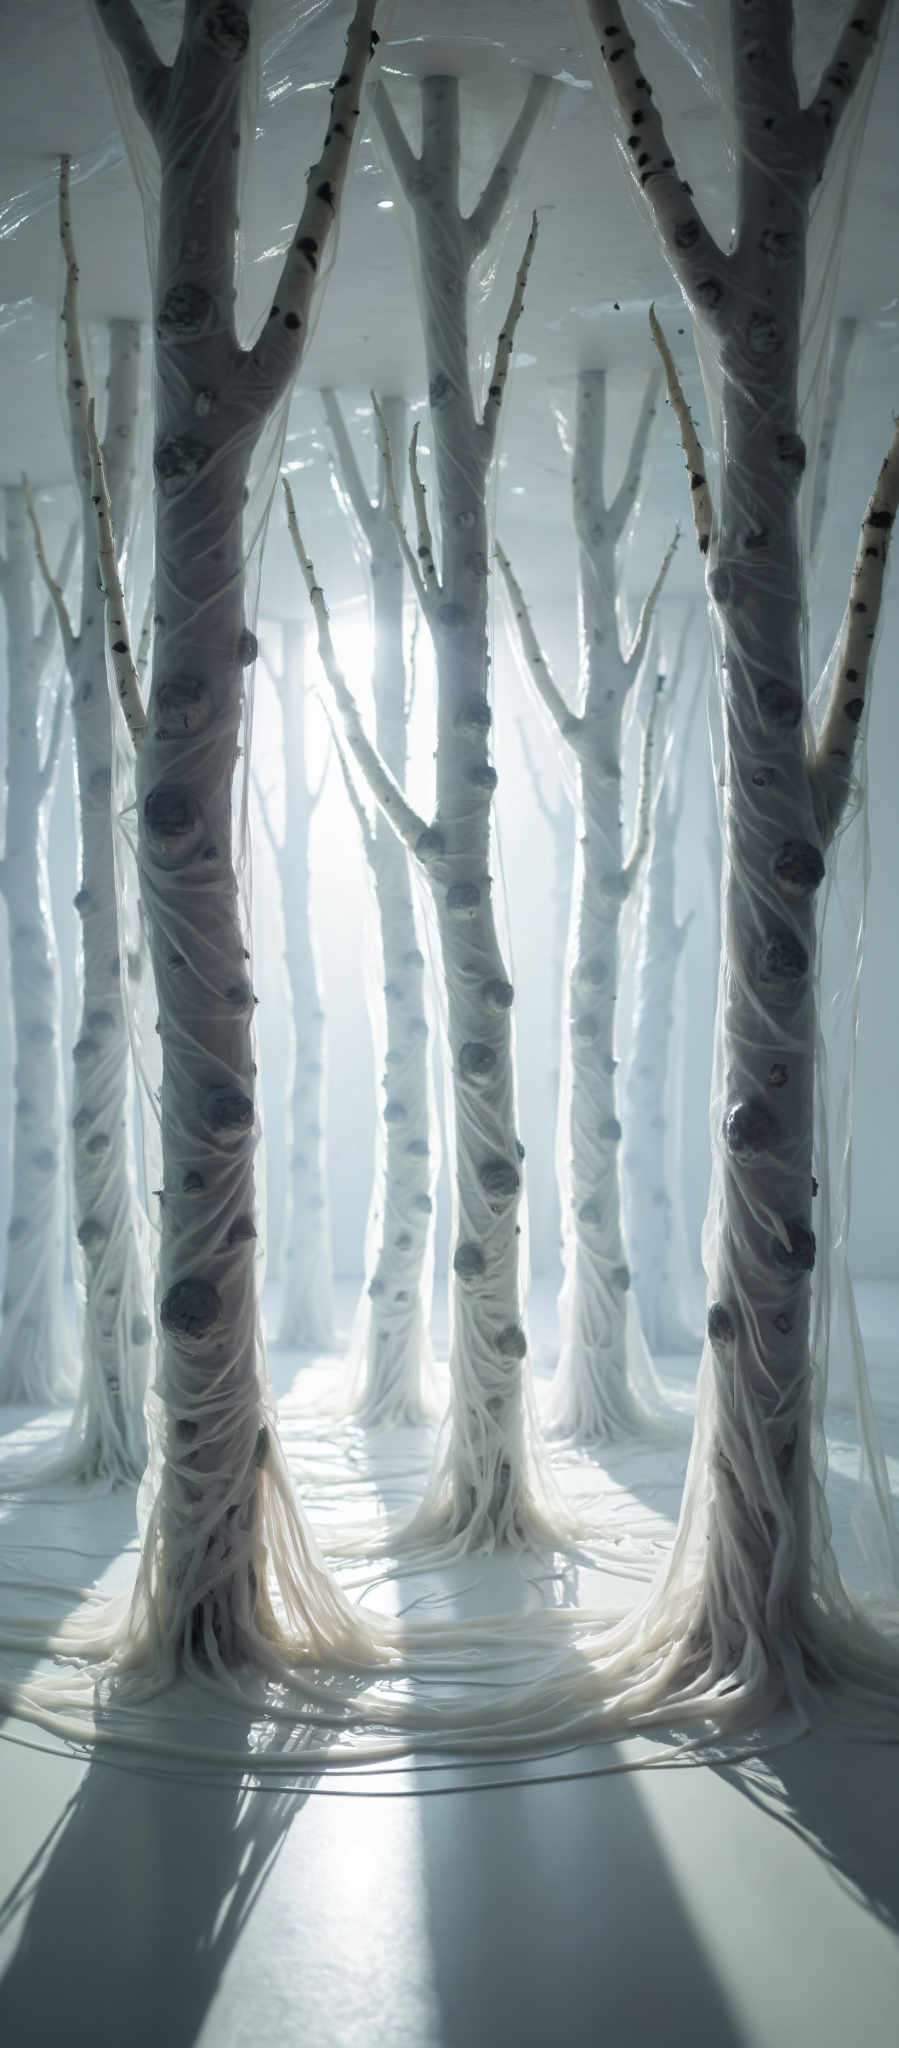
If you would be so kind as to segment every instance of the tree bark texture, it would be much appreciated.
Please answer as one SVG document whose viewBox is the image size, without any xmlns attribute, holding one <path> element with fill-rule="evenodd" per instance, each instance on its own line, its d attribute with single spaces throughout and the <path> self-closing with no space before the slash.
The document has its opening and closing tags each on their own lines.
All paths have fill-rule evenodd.
<svg viewBox="0 0 899 2048">
<path fill-rule="evenodd" d="M 355 1328 L 351 1407 L 372 1428 L 421 1423 L 432 1410 L 427 1379 L 437 1144 L 430 1084 L 424 960 L 413 900 L 409 853 L 378 809 L 373 834 L 365 839 L 378 921 L 384 1012 L 380 1034 L 384 1049 L 383 1100 L 379 1102 L 375 1181 L 367 1231 L 372 1263 L 366 1275 L 366 1298 Z M 334 395 L 324 394 L 342 493 L 359 529 L 371 571 L 375 737 L 379 754 L 399 787 L 405 788 L 408 745 L 408 697 L 403 638 L 403 564 L 381 454 L 377 496 L 373 502 L 364 484 Z M 392 448 L 405 447 L 407 414 L 403 399 L 385 398 L 381 405 Z"/>
<path fill-rule="evenodd" d="M 496 774 L 489 760 L 488 534 L 486 496 L 504 373 L 491 387 L 483 420 L 478 417 L 472 395 L 467 295 L 472 265 L 501 209 L 497 199 L 488 224 L 476 210 L 467 220 L 459 208 L 459 79 L 441 75 L 422 79 L 422 156 L 412 156 L 383 86 L 375 94 L 375 113 L 412 210 L 420 286 L 440 534 L 440 581 L 418 545 L 427 578 L 426 613 L 434 641 L 438 683 L 435 821 L 418 850 L 425 863 L 433 896 L 445 983 L 451 1081 L 454 1190 L 449 1421 L 423 1511 L 471 1548 L 520 1539 L 530 1514 L 525 1455 L 524 1363 L 527 1352 L 519 1292 L 519 1212 L 523 1155 L 517 1131 L 511 1016 L 513 993 L 498 941 L 491 897 L 490 822 Z M 524 129 L 502 187 L 504 198 L 527 136 Z M 542 93 L 532 88 L 534 113 Z"/>
<path fill-rule="evenodd" d="M 278 1342 L 287 1347 L 331 1351 L 335 1345 L 331 1244 L 325 1151 L 325 1127 L 327 1096 L 325 1015 L 312 928 L 310 896 L 309 833 L 316 800 L 309 787 L 305 739 L 304 632 L 292 622 L 284 626 L 284 659 L 275 683 L 282 711 L 285 767 L 285 817 L 283 845 L 274 849 L 281 882 L 285 940 L 285 963 L 290 999 L 293 1039 L 288 1109 L 288 1191 L 282 1255 L 282 1297 Z"/>
<path fill-rule="evenodd" d="M 76 318 L 67 293 L 65 321 L 70 433 L 76 480 L 82 504 L 82 594 L 77 635 L 64 635 L 72 695 L 82 866 L 75 903 L 81 926 L 81 1010 L 73 1057 L 72 1122 L 73 1215 L 81 1299 L 81 1375 L 71 1441 L 64 1454 L 83 1479 L 138 1480 L 146 1463 L 147 1444 L 144 1405 L 151 1356 L 150 1283 L 137 1199 L 131 1118 L 130 1053 L 122 979 L 130 964 L 121 960 L 113 837 L 111 711 L 106 672 L 104 608 L 96 573 L 95 511 L 91 501 L 90 464 L 83 419 L 85 383 Z M 125 541 L 129 527 L 136 455 L 140 330 L 136 323 L 115 320 L 109 327 L 109 369 L 104 458 L 115 532 Z"/>
<path fill-rule="evenodd" d="M 11 1195 L 0 1339 L 0 1401 L 40 1406 L 72 1398 L 75 1366 L 63 1305 L 65 1198 L 64 1098 L 61 1061 L 59 961 L 50 908 L 47 856 L 48 819 L 59 740 L 60 697 L 42 759 L 40 723 L 52 621 L 38 634 L 34 624 L 33 565 L 24 488 L 10 485 L 5 489 L 6 549 L 0 582 L 6 616 L 8 683 L 5 847 L 0 878 L 7 914 L 14 1047 Z"/>
<path fill-rule="evenodd" d="M 156 624 L 147 730 L 137 753 L 138 867 L 157 993 L 162 1054 L 161 1127 L 163 1162 L 157 1295 L 159 1326 L 157 1488 L 144 1541 L 141 1591 L 151 1643 L 170 1661 L 195 1655 L 219 1670 L 285 1640 L 270 1603 L 268 1572 L 274 1572 L 287 1607 L 291 1641 L 325 1645 L 355 1632 L 349 1609 L 312 1556 L 290 1495 L 262 1381 L 256 1281 L 254 997 L 235 859 L 234 775 L 244 734 L 245 673 L 257 650 L 246 615 L 243 510 L 251 457 L 265 422 L 291 385 L 304 347 L 314 278 L 339 203 L 371 40 L 373 5 L 359 5 L 349 31 L 345 68 L 333 91 L 328 131 L 266 323 L 251 348 L 241 349 L 233 326 L 241 127 L 250 41 L 249 11 L 212 0 L 187 0 L 180 48 L 171 69 L 160 65 L 130 0 L 106 0 L 99 17 L 128 72 L 135 103 L 157 146 L 161 186 L 154 299 L 156 384 L 154 414 Z"/>
<path fill-rule="evenodd" d="M 841 664 L 830 712 L 816 744 L 807 723 L 804 663 L 805 572 L 797 507 L 806 455 L 797 400 L 810 209 L 838 124 L 877 40 L 885 10 L 880 0 L 853 11 L 808 107 L 800 108 L 793 61 L 793 9 L 776 0 L 731 5 L 737 144 L 737 222 L 731 250 L 722 253 L 708 232 L 677 169 L 619 7 L 589 6 L 625 122 L 633 167 L 697 325 L 714 346 L 720 370 L 722 438 L 719 520 L 709 539 L 707 579 L 724 725 L 724 923 L 712 1103 L 713 1181 L 706 1244 L 710 1299 L 698 1432 L 676 1548 L 675 1579 L 699 1521 L 705 1532 L 679 1655 L 687 1684 L 697 1693 L 716 1683 L 796 1688 L 852 1665 L 852 1645 L 841 1634 L 847 1607 L 829 1547 L 826 1511 L 812 1460 L 813 1424 L 823 1398 L 809 1351 L 810 1278 L 814 1265 L 814 1088 L 817 1039 L 815 900 L 833 827 L 845 798 L 875 621 L 855 584 L 846 627 L 849 667 Z M 867 552 L 881 575 L 891 513 L 866 521 Z M 694 497 L 706 487 L 698 471 L 690 479 Z"/>
</svg>

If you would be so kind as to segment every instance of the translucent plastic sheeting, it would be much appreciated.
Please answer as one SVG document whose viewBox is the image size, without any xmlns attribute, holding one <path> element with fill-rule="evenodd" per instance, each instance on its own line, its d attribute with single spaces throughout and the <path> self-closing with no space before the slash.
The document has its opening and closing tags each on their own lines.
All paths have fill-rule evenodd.
<svg viewBox="0 0 899 2048">
<path fill-rule="evenodd" d="M 300 1741 L 306 1762 L 379 1759 L 415 1750 L 486 1755 L 639 1732 L 681 1730 L 680 1737 L 662 1736 L 656 1758 L 720 1755 L 734 1736 L 745 1748 L 763 1745 L 762 1718 L 786 1696 L 793 1708 L 793 1731 L 848 1708 L 882 1732 L 894 1734 L 899 1662 L 873 1635 L 844 1594 L 818 1521 L 812 1547 L 809 1583 L 792 1628 L 772 1639 L 771 1616 L 753 1616 L 756 1627 L 717 1613 L 710 1627 L 706 1607 L 710 1533 L 720 1541 L 721 1457 L 719 1363 L 706 1347 L 701 1404 L 678 1539 L 662 1587 L 625 1619 L 553 1611 L 431 1626 L 379 1622 L 352 1608 L 322 1568 L 291 1502 L 288 1476 L 262 1400 L 251 1418 L 241 1414 L 238 1438 L 209 1446 L 247 1480 L 247 1449 L 256 1469 L 252 1513 L 233 1526 L 234 1556 L 223 1557 L 217 1525 L 200 1558 L 194 1545 L 189 1592 L 196 1608 L 228 1574 L 253 1568 L 264 1535 L 278 1612 L 270 1611 L 265 1583 L 220 1621 L 234 1627 L 229 1643 L 212 1624 L 180 1644 L 194 1706 L 206 1688 L 254 1714 L 254 1766 L 269 1768 L 276 1743 Z M 147 1698 L 169 1681 L 175 1668 L 156 1524 L 144 1549 L 144 1579 L 124 1638 L 124 1612 L 101 1612 L 53 1632 L 22 1621 L 18 1652 L 113 1659 L 98 1682 L 96 1662 L 79 1675 L 38 1673 L 3 1687 L 4 1703 L 77 1740 L 99 1734 L 107 1742 L 194 1753 L 192 1726 L 175 1737 L 147 1709 Z M 767 1491 L 758 1513 L 779 1502 L 764 1430 L 755 1429 L 743 1480 Z M 246 1720 L 239 1715 L 217 1753 L 231 1760 L 247 1748 Z M 228 1654 L 250 1643 L 257 1672 L 236 1671 Z M 192 1485 L 200 1476 L 185 1439 L 180 1477 Z M 723 1098 L 720 1047 L 713 1123 L 717 1139 Z M 782 1554 L 767 1591 L 776 1610 Z M 736 1430 L 725 1444 L 728 1457 L 744 1456 Z M 149 1640 L 153 1654 L 140 1665 L 141 1645 Z M 613 1769 L 618 1759 L 610 1747 L 601 1754 Z M 16 1642 L 16 1630 L 6 1624 L 4 1642 Z"/>
<path fill-rule="evenodd" d="M 415 583 L 434 643 L 438 680 L 436 821 L 414 833 L 414 850 L 427 873 L 437 930 L 448 1039 L 447 1121 L 454 1197 L 450 1359 L 451 1405 L 432 1480 L 408 1538 L 458 1551 L 523 1540 L 554 1525 L 539 1502 L 541 1457 L 529 1421 L 520 1276 L 521 1149 L 517 1136 L 510 980 L 491 899 L 491 805 L 496 776 L 489 758 L 489 496 L 504 387 L 526 273 L 525 259 L 505 322 L 503 300 L 491 304 L 489 354 L 481 342 L 499 232 L 508 221 L 522 157 L 554 100 L 551 83 L 502 67 L 490 71 L 490 94 L 465 59 L 465 45 L 417 51 L 414 80 L 388 69 L 372 105 L 412 241 L 428 376 L 436 533 L 430 535 L 420 490 L 415 507 L 418 547 Z"/>
<path fill-rule="evenodd" d="M 379 1092 L 373 1186 L 365 1237 L 363 1293 L 353 1322 L 344 1399 L 370 1428 L 405 1420 L 415 1424 L 437 1411 L 428 1331 L 433 1285 L 434 1213 L 440 1149 L 431 1067 L 432 1017 L 410 871 L 411 855 L 378 810 L 372 819 L 345 763 L 347 789 L 360 831 L 370 893 L 365 935 L 366 992 Z M 332 454 L 332 478 L 368 594 L 374 739 L 386 766 L 405 790 L 410 780 L 410 718 L 417 686 L 412 658 L 421 641 L 417 630 L 407 635 L 403 561 L 388 488 L 384 452 L 376 448 L 374 481 L 368 483 L 357 453 L 358 435 L 348 427 L 337 393 L 322 394 Z M 396 482 L 402 500 L 403 456 L 410 424 L 404 399 L 385 392 L 379 402 L 400 469 Z"/>
<path fill-rule="evenodd" d="M 815 109 L 800 117 L 790 69 L 790 12 L 767 4 L 733 13 L 735 134 L 740 136 L 740 233 L 724 258 L 702 219 L 703 200 L 678 181 L 676 136 L 664 130 L 627 30 L 644 46 L 656 8 L 591 6 L 581 9 L 587 49 L 607 106 L 614 95 L 619 145 L 692 307 L 718 465 L 719 522 L 703 514 L 716 662 L 723 701 L 726 745 L 721 817 L 725 846 L 725 938 L 721 965 L 711 1106 L 713 1174 L 703 1251 L 712 1294 L 694 1443 L 674 1558 L 656 1607 L 663 1624 L 682 1600 L 693 1606 L 693 1687 L 708 1696 L 750 1670 L 752 1686 L 762 1689 L 779 1670 L 790 1691 L 799 1672 L 814 1683 L 836 1652 L 843 1684 L 863 1695 L 877 1654 L 835 1566 L 824 1492 L 823 1408 L 826 1390 L 830 1231 L 816 1238 L 805 1218 L 826 1151 L 816 1031 L 820 984 L 813 891 L 822 880 L 835 752 L 818 761 L 808 702 L 805 596 L 809 505 L 829 332 L 850 180 L 877 64 L 868 58 L 877 25 L 853 18 L 828 68 L 828 42 L 819 10 L 809 68 Z M 717 51 L 710 9 L 700 5 L 680 11 L 706 50 Z M 896 1699 L 896 1667 L 884 1640 L 879 1684 Z M 816 1265 L 812 1358 L 808 1349 L 809 1272 Z M 694 493 L 702 490 L 701 453 L 689 457 Z M 868 1404 L 870 1468 L 877 1466 Z M 860 700 L 844 716 L 857 722 Z"/>
<path fill-rule="evenodd" d="M 590 1443 L 665 1427 L 668 1420 L 632 1293 L 624 1238 L 619 1153 L 622 1129 L 618 1114 L 616 1002 L 645 880 L 649 832 L 650 762 L 642 745 L 640 781 L 626 833 L 621 815 L 622 761 L 632 726 L 648 731 L 653 699 L 640 686 L 651 649 L 650 627 L 657 586 L 650 589 L 633 633 L 624 641 L 620 601 L 620 561 L 638 529 L 651 431 L 660 387 L 654 373 L 643 389 L 620 480 L 611 491 L 605 477 L 610 402 L 606 370 L 588 366 L 572 384 L 554 387 L 553 404 L 563 446 L 571 464 L 572 548 L 578 563 L 578 658 L 576 683 L 556 689 L 531 638 L 514 582 L 506 570 L 506 585 L 518 618 L 512 641 L 530 689 L 540 695 L 579 819 L 565 978 L 557 1168 L 562 1204 L 565 1278 L 561 1298 L 562 1350 L 558 1373 L 547 1403 L 546 1419 L 559 1436 Z"/>
<path fill-rule="evenodd" d="M 256 654 L 252 625 L 262 538 L 280 451 L 298 345 L 345 167 L 369 45 L 370 8 L 356 15 L 323 154 L 278 290 L 285 303 L 248 349 L 231 331 L 226 289 L 239 193 L 233 138 L 235 119 L 247 130 L 256 99 L 255 44 L 241 9 L 188 7 L 184 27 L 192 51 L 145 104 L 155 144 L 133 111 L 121 59 L 105 52 L 145 205 L 156 309 L 156 627 L 148 728 L 135 765 L 121 719 L 116 728 L 119 869 L 125 931 L 143 934 L 153 961 L 133 1016 L 135 1052 L 148 1113 L 145 1153 L 159 1221 L 158 1306 L 161 1329 L 156 1385 L 150 1400 L 151 1454 L 141 1491 L 142 1563 L 130 1611 L 101 1632 L 152 1690 L 178 1661 L 261 1649 L 267 1630 L 279 1635 L 262 1581 L 268 1555 L 286 1607 L 308 1645 L 308 1625 L 357 1643 L 368 1636 L 308 1545 L 277 1445 L 262 1357 L 254 1271 L 258 1257 L 253 1188 L 252 991 L 247 974 L 246 819 L 251 696 L 240 680 Z M 239 757 L 244 762 L 236 804 L 231 785 Z M 142 58 L 135 75 L 142 93 L 147 71 Z"/>
</svg>

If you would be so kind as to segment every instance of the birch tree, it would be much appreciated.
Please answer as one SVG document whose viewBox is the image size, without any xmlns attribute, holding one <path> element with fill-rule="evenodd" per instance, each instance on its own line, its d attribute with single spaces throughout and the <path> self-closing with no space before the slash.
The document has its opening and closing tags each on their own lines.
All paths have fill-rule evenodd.
<svg viewBox="0 0 899 2048">
<path fill-rule="evenodd" d="M 383 1101 L 379 1102 L 378 1165 L 368 1229 L 373 1261 L 366 1277 L 366 1305 L 354 1337 L 359 1348 L 351 1405 L 370 1428 L 421 1422 L 428 1411 L 422 1376 L 427 1358 L 436 1138 L 431 1113 L 423 955 L 413 902 L 409 852 L 377 809 L 374 827 L 357 811 L 376 903 L 385 1011 L 381 1035 L 384 1043 Z M 377 491 L 374 500 L 366 487 L 336 394 L 326 388 L 321 397 L 331 435 L 339 494 L 361 537 L 371 579 L 375 740 L 380 757 L 400 788 L 406 785 L 409 699 L 403 643 L 403 561 L 387 483 L 384 450 L 379 441 Z M 406 405 L 400 397 L 385 397 L 379 403 L 390 445 L 403 448 L 406 440 Z"/>
<path fill-rule="evenodd" d="M 254 9 L 214 0 L 186 0 L 179 49 L 170 67 L 161 62 L 132 0 L 104 0 L 96 17 L 126 75 L 134 105 L 159 159 L 160 205 L 154 252 L 155 627 L 147 720 L 137 753 L 138 870 L 159 1008 L 163 1179 L 158 1262 L 158 1484 L 144 1542 L 132 1634 L 169 1668 L 192 1655 L 215 1668 L 274 1656 L 274 1644 L 327 1643 L 355 1628 L 347 1605 L 310 1555 L 268 1411 L 258 1336 L 254 1170 L 256 1120 L 252 982 L 234 858 L 234 777 L 243 724 L 246 672 L 257 652 L 247 613 L 243 509 L 251 458 L 266 422 L 292 385 L 306 343 L 314 284 L 340 202 L 373 34 L 373 0 L 359 0 L 348 34 L 345 62 L 333 89 L 323 151 L 309 174 L 301 219 L 290 239 L 268 318 L 249 347 L 240 346 L 234 323 L 241 141 Z M 282 1626 L 271 1608 L 269 1574 L 276 1576 L 288 1614 Z"/>
<path fill-rule="evenodd" d="M 34 560 L 24 485 L 4 488 L 6 543 L 0 566 L 0 586 L 6 622 L 8 683 L 5 835 L 0 880 L 7 916 L 14 1048 L 11 1188 L 4 1288 L 0 1318 L 0 1401 L 36 1405 L 64 1401 L 74 1392 L 75 1370 L 63 1304 L 65 1204 L 65 1149 L 58 950 L 51 917 L 47 863 L 48 817 L 64 728 L 65 694 L 62 682 L 47 684 L 55 633 L 54 611 L 48 601 L 39 626 L 35 622 Z M 59 583 L 65 584 L 73 560 L 76 536 L 73 528 L 59 571 Z"/>
<path fill-rule="evenodd" d="M 310 787 L 306 755 L 305 632 L 295 620 L 283 625 L 283 660 L 278 668 L 266 657 L 282 713 L 285 786 L 284 827 L 280 841 L 273 831 L 266 799 L 260 794 L 260 810 L 280 881 L 292 1039 L 287 1096 L 288 1184 L 281 1262 L 282 1293 L 278 1342 L 286 1347 L 330 1351 L 335 1347 L 331 1242 L 325 1158 L 325 1133 L 327 1094 L 323 997 L 311 922 L 309 832 L 324 787 L 324 773 L 317 788 Z"/>
<path fill-rule="evenodd" d="M 562 1349 L 546 1412 L 549 1428 L 564 1437 L 593 1444 L 645 1429 L 652 1421 L 651 1367 L 640 1360 L 640 1338 L 629 1302 L 630 1270 L 625 1249 L 620 1171 L 621 1126 L 616 1077 L 615 1028 L 622 908 L 637 887 L 648 846 L 654 713 L 647 715 L 632 843 L 624 845 L 621 799 L 621 754 L 623 713 L 647 655 L 654 607 L 670 561 L 670 551 L 645 605 L 632 644 L 623 652 L 616 617 L 616 548 L 636 506 L 658 390 L 656 377 L 647 386 L 621 485 L 609 508 L 604 502 L 603 471 L 607 399 L 605 370 L 588 370 L 577 377 L 571 499 L 578 547 L 579 709 L 572 706 L 559 689 L 543 655 L 519 584 L 502 547 L 497 553 L 526 667 L 562 743 L 571 749 L 575 769 L 580 860 L 573 899 L 565 1025 L 568 1038 L 569 1094 L 560 1111 L 566 1126 L 567 1184 L 563 1191 L 566 1282 L 562 1297 Z"/>
<path fill-rule="evenodd" d="M 62 158 L 58 219 L 66 272 L 63 315 L 67 422 L 80 507 L 82 547 L 80 615 L 76 632 L 62 591 L 52 578 L 33 511 L 38 557 L 57 615 L 72 694 L 82 869 L 75 905 L 81 924 L 81 1006 L 73 1057 L 72 1132 L 73 1224 L 82 1267 L 81 1376 L 72 1436 L 63 1453 L 66 1467 L 85 1479 L 137 1480 L 147 1462 L 144 1405 L 152 1335 L 148 1283 L 139 1227 L 131 1125 L 130 1052 L 122 984 L 112 816 L 112 731 L 106 669 L 104 609 L 97 578 L 96 534 L 87 425 L 89 387 L 78 317 L 78 272 L 71 221 L 68 158 Z M 129 532 L 135 475 L 141 337 L 138 323 L 116 319 L 108 324 L 109 366 L 103 453 L 114 531 L 125 540 Z"/>
<path fill-rule="evenodd" d="M 483 411 L 477 409 L 471 386 L 468 291 L 473 266 L 494 232 L 550 82 L 537 76 L 481 196 L 467 217 L 460 208 L 459 78 L 442 74 L 421 79 L 421 154 L 414 155 L 384 86 L 376 86 L 373 109 L 412 215 L 421 287 L 440 539 L 433 536 L 412 436 L 410 471 L 417 541 L 413 550 L 403 527 L 387 430 L 381 423 L 387 482 L 407 569 L 434 643 L 437 678 L 436 816 L 430 824 L 416 813 L 369 741 L 330 644 L 326 606 L 294 519 L 292 534 L 319 626 L 319 642 L 352 752 L 391 826 L 420 863 L 433 895 L 444 979 L 451 1074 L 455 1204 L 451 1299 L 450 1411 L 423 1507 L 412 1528 L 425 1539 L 440 1535 L 460 1550 L 525 1540 L 543 1524 L 531 1483 L 533 1454 L 526 1427 L 524 1362 L 528 1353 L 519 1293 L 518 1216 L 523 1154 L 516 1128 L 511 1009 L 514 998 L 497 937 L 489 875 L 490 823 L 496 776 L 488 751 L 490 728 L 487 569 L 487 490 L 508 369 L 536 235 L 535 215 L 497 347 Z"/>
<path fill-rule="evenodd" d="M 519 739 L 533 800 L 550 836 L 551 858 L 550 903 L 551 931 L 550 974 L 550 1114 L 554 1133 L 559 1113 L 561 1077 L 560 1056 L 565 966 L 574 865 L 574 813 L 565 788 L 560 785 L 554 802 L 548 796 L 528 740 L 524 722 L 518 720 Z M 558 1175 L 547 1176 L 546 1213 L 548 1219 L 547 1238 L 552 1244 L 552 1266 L 557 1269 L 561 1254 L 561 1204 Z"/>
<path fill-rule="evenodd" d="M 725 955 L 720 983 L 713 1103 L 714 1167 L 708 1269 L 710 1294 L 698 1432 L 670 1587 L 694 1544 L 701 1564 L 677 1622 L 679 1649 L 667 1679 L 707 1696 L 709 1686 L 796 1688 L 854 1667 L 812 1464 L 812 1420 L 821 1405 L 810 1358 L 810 1277 L 815 1264 L 813 1111 L 817 1033 L 815 899 L 849 792 L 899 480 L 899 437 L 895 437 L 865 517 L 827 708 L 817 733 L 809 729 L 803 656 L 806 594 L 798 506 L 805 456 L 799 406 L 800 345 L 810 212 L 843 119 L 883 32 L 885 0 L 855 6 L 806 106 L 801 106 L 794 67 L 793 8 L 782 0 L 735 1 L 730 9 L 737 161 L 736 228 L 728 251 L 719 248 L 685 184 L 619 6 L 589 0 L 589 14 L 624 124 L 629 162 L 696 325 L 720 366 L 720 503 L 714 508 L 701 449 L 667 354 L 668 388 L 681 426 L 699 544 L 705 560 L 724 728 Z M 873 1667 L 857 1633 L 857 1651 L 873 1681 Z"/>
<path fill-rule="evenodd" d="M 642 1328 L 654 1355 L 692 1350 L 697 1330 L 689 1326 L 687 1282 L 691 1269 L 689 1248 L 672 1189 L 669 1108 L 671 1097 L 671 1057 L 678 972 L 693 913 L 677 919 L 675 850 L 683 812 L 686 782 L 686 756 L 696 696 L 695 688 L 677 733 L 671 732 L 653 799 L 650 849 L 641 901 L 634 975 L 633 1024 L 624 1089 L 624 1138 L 622 1155 L 627 1233 Z M 704 624 L 692 607 L 684 619 L 672 661 L 665 666 L 665 701 L 672 721 L 686 686 L 684 672 Z"/>
</svg>

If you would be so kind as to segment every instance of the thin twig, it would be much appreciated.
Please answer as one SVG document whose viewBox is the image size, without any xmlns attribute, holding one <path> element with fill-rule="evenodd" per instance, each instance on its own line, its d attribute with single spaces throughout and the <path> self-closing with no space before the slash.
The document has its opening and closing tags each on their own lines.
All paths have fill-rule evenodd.
<svg viewBox="0 0 899 2048">
<path fill-rule="evenodd" d="M 584 721 L 571 711 L 554 680 L 541 649 L 522 591 L 502 546 L 496 541 L 495 554 L 498 561 L 517 628 L 523 658 L 541 699 L 561 734 L 575 749 Z"/>
<path fill-rule="evenodd" d="M 680 528 L 676 527 L 656 578 L 644 602 L 632 644 L 625 661 L 632 676 L 638 672 L 646 653 L 655 609 L 680 539 Z"/>
<path fill-rule="evenodd" d="M 690 486 L 692 509 L 700 555 L 707 556 L 715 524 L 714 508 L 707 479 L 704 453 L 679 378 L 674 361 L 652 304 L 649 313 L 649 322 L 652 338 L 661 358 L 665 374 L 668 397 L 678 425 Z"/>
<path fill-rule="evenodd" d="M 494 448 L 502 403 L 516 330 L 522 311 L 528 274 L 536 243 L 538 228 L 537 210 L 532 213 L 531 225 L 518 271 L 506 319 L 499 335 L 493 370 L 484 409 L 482 426 L 490 447 Z"/>
<path fill-rule="evenodd" d="M 323 590 L 316 580 L 314 568 L 305 548 L 298 525 L 293 497 L 287 477 L 282 476 L 289 531 L 308 592 L 316 624 L 320 659 L 340 713 L 349 746 L 377 803 L 399 838 L 415 853 L 426 830 L 425 823 L 408 803 L 403 793 L 365 733 L 357 706 L 338 662 L 331 635 L 329 618 Z"/>
<path fill-rule="evenodd" d="M 429 591 L 417 557 L 409 542 L 404 523 L 397 490 L 389 432 L 384 414 L 376 394 L 372 391 L 370 395 L 379 430 L 379 443 L 383 464 L 390 510 L 403 558 L 425 616 L 429 616 Z"/>
<path fill-rule="evenodd" d="M 899 501 L 899 421 L 895 421 L 892 442 L 882 465 L 863 521 L 841 633 L 830 698 L 818 738 L 811 773 L 813 800 L 825 845 L 833 838 L 848 799 L 852 764 L 865 704 L 871 659 L 881 605 L 890 537 Z"/>
<path fill-rule="evenodd" d="M 109 645 L 118 697 L 129 733 L 136 749 L 147 731 L 147 720 L 141 696 L 138 676 L 132 656 L 126 609 L 116 558 L 116 545 L 101 450 L 96 432 L 94 402 L 91 398 L 88 409 L 87 429 L 91 468 L 91 500 L 95 511 L 97 534 L 97 555 L 101 587 L 104 596 Z"/>
</svg>

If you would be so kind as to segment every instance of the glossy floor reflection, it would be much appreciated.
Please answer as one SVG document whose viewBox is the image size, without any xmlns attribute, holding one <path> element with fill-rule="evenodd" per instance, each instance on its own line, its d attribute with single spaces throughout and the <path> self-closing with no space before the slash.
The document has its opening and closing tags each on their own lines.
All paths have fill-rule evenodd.
<svg viewBox="0 0 899 2048">
<path fill-rule="evenodd" d="M 302 1791 L 252 1790 L 145 1762 L 76 1760 L 35 1729 L 7 1722 L 0 1750 L 0 2035 L 5 2047 L 245 2048 L 262 2041 L 294 2048 L 626 2048 L 645 2041 L 661 2048 L 895 2048 L 899 2007 L 899 1748 L 804 1740 L 753 1764 L 615 1774 L 592 1775 L 590 1752 L 514 1767 L 514 1783 L 490 1783 L 501 1773 L 401 1772 L 309 1780 Z M 68 1508 L 7 1504 L 0 1542 L 25 1544 L 35 1569 L 57 1569 L 41 1542 L 120 1556 L 134 1528 L 132 1499 L 96 1503 L 88 1542 L 84 1501 Z M 874 1371 L 886 1413 L 896 1384 L 896 1291 L 862 1294 Z M 111 1569 L 127 1578 L 128 1556 Z"/>
</svg>

